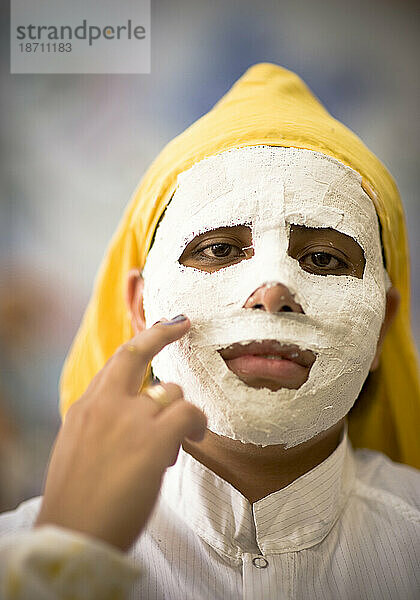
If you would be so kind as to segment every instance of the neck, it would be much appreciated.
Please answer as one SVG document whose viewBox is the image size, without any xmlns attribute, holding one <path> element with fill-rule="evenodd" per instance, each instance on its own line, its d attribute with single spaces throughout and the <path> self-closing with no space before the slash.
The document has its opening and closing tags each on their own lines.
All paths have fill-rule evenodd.
<svg viewBox="0 0 420 600">
<path fill-rule="evenodd" d="M 218 435 L 208 430 L 202 442 L 193 442 L 189 440 L 183 440 L 183 449 L 197 460 L 228 482 L 245 496 L 249 502 L 253 503 L 273 492 L 283 488 L 325 460 L 338 446 L 346 419 L 342 419 L 336 425 L 304 443 L 285 450 L 284 445 L 275 445 L 263 447 L 252 444 L 245 444 L 239 441 Z"/>
</svg>

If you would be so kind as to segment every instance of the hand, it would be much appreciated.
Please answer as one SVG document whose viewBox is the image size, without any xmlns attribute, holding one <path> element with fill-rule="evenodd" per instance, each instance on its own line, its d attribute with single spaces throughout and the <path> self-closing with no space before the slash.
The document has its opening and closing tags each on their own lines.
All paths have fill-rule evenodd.
<svg viewBox="0 0 420 600">
<path fill-rule="evenodd" d="M 129 351 L 125 345 L 121 346 L 92 381 L 87 390 L 79 400 L 71 406 L 54 444 L 47 475 L 43 500 L 35 526 L 51 524 L 82 532 L 105 541 L 123 550 L 127 550 L 139 535 L 151 512 L 159 491 L 164 470 L 175 463 L 181 443 L 185 437 L 198 442 L 203 438 L 206 426 L 206 417 L 199 409 L 183 399 L 182 388 L 172 383 L 163 384 L 172 403 L 164 408 L 145 394 L 136 395 L 143 380 L 148 362 L 166 345 L 178 339 L 188 331 L 190 324 L 189 319 L 175 323 L 161 322 L 135 336 L 130 343 L 137 351 Z"/>
</svg>

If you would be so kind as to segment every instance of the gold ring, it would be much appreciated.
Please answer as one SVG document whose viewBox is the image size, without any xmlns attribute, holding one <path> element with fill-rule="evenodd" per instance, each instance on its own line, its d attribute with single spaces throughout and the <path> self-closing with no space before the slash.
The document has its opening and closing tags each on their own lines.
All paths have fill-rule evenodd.
<svg viewBox="0 0 420 600">
<path fill-rule="evenodd" d="M 142 392 L 153 400 L 161 406 L 165 407 L 171 404 L 172 400 L 169 399 L 167 390 L 160 384 L 156 384 L 158 385 L 149 386 L 145 388 Z"/>
</svg>

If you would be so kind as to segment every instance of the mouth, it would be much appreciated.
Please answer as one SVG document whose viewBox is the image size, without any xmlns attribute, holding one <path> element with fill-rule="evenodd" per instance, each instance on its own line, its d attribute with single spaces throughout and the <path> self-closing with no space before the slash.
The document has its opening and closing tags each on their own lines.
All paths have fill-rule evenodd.
<svg viewBox="0 0 420 600">
<path fill-rule="evenodd" d="M 266 387 L 274 391 L 282 388 L 297 389 L 307 380 L 311 368 L 316 358 L 315 354 L 309 350 L 303 350 L 295 345 L 284 344 L 271 340 L 262 340 L 241 344 L 237 343 L 218 351 L 228 368 L 234 373 L 246 384 L 256 388 Z"/>
</svg>

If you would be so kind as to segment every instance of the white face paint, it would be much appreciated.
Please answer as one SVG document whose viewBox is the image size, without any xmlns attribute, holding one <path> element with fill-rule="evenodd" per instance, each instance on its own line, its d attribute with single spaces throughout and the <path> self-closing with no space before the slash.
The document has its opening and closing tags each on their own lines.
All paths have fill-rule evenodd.
<svg viewBox="0 0 420 600">
<path fill-rule="evenodd" d="M 334 159 L 313 151 L 291 148 L 257 146 L 227 151 L 203 160 L 178 176 L 178 187 L 159 226 L 143 272 L 145 281 L 144 302 L 147 327 L 163 316 L 185 313 L 191 320 L 191 329 L 182 339 L 163 349 L 151 363 L 159 379 L 181 384 L 186 399 L 201 408 L 207 415 L 209 429 L 220 435 L 258 445 L 284 444 L 289 447 L 302 443 L 337 423 L 349 411 L 359 394 L 374 356 L 385 309 L 386 281 L 382 260 L 378 222 L 373 203 L 361 187 L 361 175 Z M 306 382 L 298 389 L 256 389 L 243 382 L 227 366 L 217 351 L 232 344 L 265 339 L 275 340 L 313 351 L 317 355 Z M 290 224 L 321 228 L 332 228 L 355 239 L 364 251 L 365 265 L 362 279 L 348 275 L 320 275 L 307 272 L 288 253 Z M 251 227 L 254 256 L 213 272 L 207 272 L 180 264 L 179 259 L 187 245 L 199 234 L 213 229 L 242 224 Z M 289 312 L 272 313 L 243 307 L 253 292 L 268 281 L 286 285 L 305 314 Z"/>
</svg>

